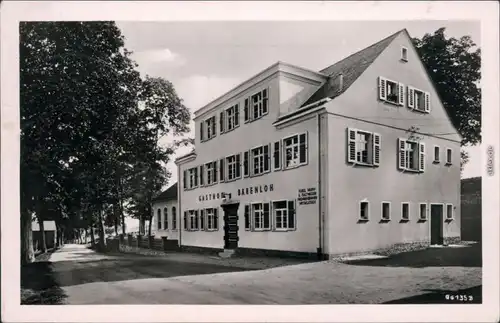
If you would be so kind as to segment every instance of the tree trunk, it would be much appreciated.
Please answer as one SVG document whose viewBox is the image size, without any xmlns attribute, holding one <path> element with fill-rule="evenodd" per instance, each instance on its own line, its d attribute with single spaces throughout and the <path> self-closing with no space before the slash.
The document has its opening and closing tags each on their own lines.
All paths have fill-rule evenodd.
<svg viewBox="0 0 500 323">
<path fill-rule="evenodd" d="M 152 219 L 150 216 L 148 227 L 148 237 L 151 237 L 152 223 Z"/>
<path fill-rule="evenodd" d="M 105 234 L 103 220 L 102 209 L 100 209 L 98 215 L 98 221 L 99 239 L 99 248 L 100 246 L 101 250 L 104 250 L 105 246 L 105 237 L 104 232 Z"/>
<path fill-rule="evenodd" d="M 84 232 L 85 236 L 84 243 L 87 244 L 88 242 L 88 234 L 89 236 L 88 230 L 87 228 L 83 229 L 85 230 Z"/>
<path fill-rule="evenodd" d="M 44 222 L 40 214 L 38 214 L 37 219 L 38 219 L 40 235 L 41 249 L 42 253 L 46 253 L 47 252 L 47 248 L 45 232 L 44 227 Z"/>
<path fill-rule="evenodd" d="M 95 243 L 94 228 L 91 226 L 89 230 L 90 230 L 91 245 L 93 249 L 94 247 L 95 249 Z"/>
<path fill-rule="evenodd" d="M 116 217 L 114 220 L 114 228 L 115 236 L 118 236 L 118 220 Z"/>
<path fill-rule="evenodd" d="M 21 264 L 26 264 L 31 263 L 35 260 L 33 246 L 32 229 L 32 225 L 31 214 L 28 212 L 22 212 L 21 217 Z"/>
</svg>

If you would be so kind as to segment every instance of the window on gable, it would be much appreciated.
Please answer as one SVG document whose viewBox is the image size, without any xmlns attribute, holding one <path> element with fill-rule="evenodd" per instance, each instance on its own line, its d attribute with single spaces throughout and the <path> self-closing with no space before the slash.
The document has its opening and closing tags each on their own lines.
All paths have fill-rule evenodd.
<svg viewBox="0 0 500 323">
<path fill-rule="evenodd" d="M 401 213 L 401 219 L 405 221 L 408 221 L 410 218 L 410 204 L 407 202 L 403 202 L 401 206 L 402 206 Z"/>
<path fill-rule="evenodd" d="M 383 101 L 398 105 L 405 105 L 405 88 L 404 84 L 382 77 L 379 77 L 379 100 Z"/>
<path fill-rule="evenodd" d="M 427 204 L 425 203 L 420 203 L 419 210 L 419 219 L 421 220 L 425 220 L 427 219 L 427 215 L 428 211 Z"/>
<path fill-rule="evenodd" d="M 241 176 L 241 155 L 239 154 L 235 154 L 237 155 L 233 155 L 226 158 L 227 170 L 227 180 L 229 181 L 240 178 Z"/>
<path fill-rule="evenodd" d="M 270 145 L 265 145 L 253 149 L 250 151 L 251 159 L 252 171 L 252 175 L 259 175 L 264 173 L 270 171 Z"/>
<path fill-rule="evenodd" d="M 348 162 L 361 165 L 374 166 L 378 166 L 380 163 L 380 155 L 381 139 L 379 134 L 350 128 L 348 128 L 347 131 Z"/>
<path fill-rule="evenodd" d="M 434 163 L 439 163 L 440 161 L 440 147 L 438 146 L 434 146 Z"/>
<path fill-rule="evenodd" d="M 244 113 L 244 118 L 245 122 L 247 122 L 258 119 L 262 117 L 268 113 L 268 90 L 267 88 L 251 96 L 245 100 Z"/>
<path fill-rule="evenodd" d="M 389 221 L 391 217 L 391 206 L 389 202 L 382 202 L 382 220 Z"/>
<path fill-rule="evenodd" d="M 399 138 L 398 141 L 399 145 L 398 158 L 398 168 L 402 170 L 425 172 L 425 145 L 426 144 Z"/>
<path fill-rule="evenodd" d="M 307 138 L 307 133 L 308 132 L 296 135 L 283 139 L 284 157 L 284 168 L 286 169 L 296 167 L 302 165 L 307 164 L 308 159 Z"/>
<path fill-rule="evenodd" d="M 408 93 L 408 106 L 409 108 L 420 112 L 429 113 L 430 111 L 430 96 L 429 92 L 426 92 L 413 87 L 409 86 L 407 91 Z"/>
<path fill-rule="evenodd" d="M 401 60 L 407 62 L 408 60 L 408 49 L 406 47 L 402 47 L 401 50 Z"/>
<path fill-rule="evenodd" d="M 269 203 L 255 203 L 253 204 L 252 205 L 252 212 L 253 228 L 255 231 L 259 231 L 270 230 L 271 227 L 270 222 L 270 207 Z"/>
<path fill-rule="evenodd" d="M 369 218 L 369 202 L 365 201 L 361 201 L 359 205 L 360 209 L 359 210 L 359 219 L 363 221 L 367 221 Z"/>
</svg>

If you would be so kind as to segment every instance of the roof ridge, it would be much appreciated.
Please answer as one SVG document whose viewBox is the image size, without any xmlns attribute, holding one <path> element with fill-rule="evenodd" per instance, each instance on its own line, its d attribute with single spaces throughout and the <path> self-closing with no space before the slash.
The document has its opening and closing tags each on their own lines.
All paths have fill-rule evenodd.
<svg viewBox="0 0 500 323">
<path fill-rule="evenodd" d="M 406 28 L 404 28 L 388 36 L 383 39 L 376 42 L 362 49 L 357 51 L 342 59 L 333 64 L 332 64 L 325 68 L 319 71 L 320 73 L 324 73 L 324 71 L 337 64 L 343 61 L 345 61 L 354 56 L 364 51 L 374 47 L 393 37 L 406 30 Z"/>
</svg>

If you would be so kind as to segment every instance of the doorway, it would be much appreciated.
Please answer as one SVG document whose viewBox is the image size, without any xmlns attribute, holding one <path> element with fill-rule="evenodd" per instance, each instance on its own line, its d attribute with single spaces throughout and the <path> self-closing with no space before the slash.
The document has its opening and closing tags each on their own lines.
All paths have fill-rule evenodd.
<svg viewBox="0 0 500 323">
<path fill-rule="evenodd" d="M 239 241 L 238 232 L 238 213 L 239 203 L 232 204 L 224 205 L 222 207 L 224 211 L 224 249 L 236 249 L 238 246 L 238 239 Z"/>
<path fill-rule="evenodd" d="M 444 208 L 442 204 L 431 204 L 431 208 L 430 212 L 431 220 L 430 227 L 431 225 L 431 245 L 443 245 L 443 214 Z"/>
</svg>

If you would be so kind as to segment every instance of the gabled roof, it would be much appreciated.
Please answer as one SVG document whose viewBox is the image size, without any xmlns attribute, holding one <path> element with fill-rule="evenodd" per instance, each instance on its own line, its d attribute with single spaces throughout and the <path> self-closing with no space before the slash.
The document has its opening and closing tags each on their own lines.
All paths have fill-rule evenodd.
<svg viewBox="0 0 500 323">
<path fill-rule="evenodd" d="M 320 73 L 328 75 L 331 80 L 335 80 L 341 73 L 343 76 L 343 84 L 342 88 L 332 85 L 330 81 L 325 82 L 323 86 L 318 89 L 302 106 L 305 106 L 325 98 L 333 98 L 341 94 L 349 88 L 356 80 L 374 61 L 388 46 L 399 34 L 405 30 L 403 29 L 368 47 L 355 53 L 332 65 L 320 71 Z"/>
<path fill-rule="evenodd" d="M 153 202 L 162 201 L 176 200 L 177 198 L 177 186 L 178 188 L 177 182 L 176 182 L 168 188 L 153 199 Z"/>
</svg>

